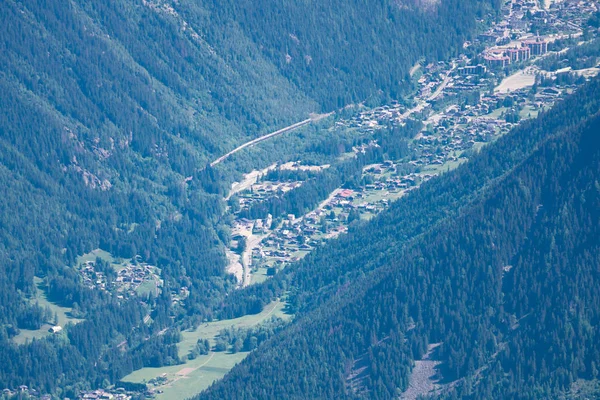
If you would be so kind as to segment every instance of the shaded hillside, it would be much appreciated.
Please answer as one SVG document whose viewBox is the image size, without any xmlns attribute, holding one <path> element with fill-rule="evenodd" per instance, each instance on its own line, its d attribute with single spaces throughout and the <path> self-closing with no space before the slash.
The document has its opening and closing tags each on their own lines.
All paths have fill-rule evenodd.
<svg viewBox="0 0 600 400">
<path fill-rule="evenodd" d="M 435 6 L 423 7 L 418 2 L 389 0 L 374 2 L 330 0 L 322 1 L 315 0 L 283 2 L 272 0 L 262 2 L 259 8 L 252 0 L 232 1 L 216 1 L 211 11 L 216 15 L 227 17 L 232 15 L 240 27 L 253 42 L 259 44 L 263 54 L 292 82 L 329 111 L 353 102 L 360 102 L 379 91 L 388 97 L 397 98 L 406 91 L 406 81 L 411 67 L 422 57 L 431 60 L 446 59 L 461 50 L 463 43 L 476 28 L 478 20 L 486 20 L 499 8 L 500 2 L 494 0 L 476 1 L 447 0 L 438 2 Z"/>
<path fill-rule="evenodd" d="M 363 229 L 376 238 L 388 237 L 384 245 L 395 250 L 382 254 L 374 245 L 348 247 L 345 251 L 353 254 L 353 263 L 338 265 L 335 254 L 344 255 L 344 249 L 324 250 L 320 257 L 330 256 L 329 261 L 346 269 L 359 268 L 377 259 L 374 271 L 351 282 L 298 319 L 292 326 L 242 362 L 225 378 L 197 398 L 201 399 L 224 398 L 234 395 L 238 398 L 394 398 L 407 388 L 412 362 L 424 356 L 429 343 L 441 343 L 434 356 L 441 363 L 439 372 L 444 381 L 456 381 L 447 396 L 481 398 L 546 398 L 567 391 L 575 380 L 597 377 L 599 288 L 598 273 L 599 258 L 600 189 L 597 181 L 600 171 L 598 79 L 567 100 L 568 108 L 558 105 L 554 116 L 543 116 L 530 126 L 540 130 L 520 149 L 502 147 L 511 141 L 510 135 L 467 164 L 431 183 L 430 187 L 458 182 L 486 160 L 499 178 L 452 218 L 442 219 L 438 226 L 403 246 L 403 236 L 394 237 L 393 231 L 401 233 L 406 220 L 385 219 L 386 213 Z M 574 118 L 566 110 L 581 110 Z M 521 153 L 524 158 L 521 163 L 515 155 Z M 419 196 L 420 190 L 408 196 Z"/>
<path fill-rule="evenodd" d="M 33 274 L 44 276 L 59 270 L 57 279 L 64 280 L 63 265 L 72 265 L 76 257 L 98 247 L 128 258 L 138 253 L 146 261 L 163 266 L 166 280 L 181 283 L 180 265 L 190 265 L 187 275 L 196 286 L 214 276 L 223 276 L 225 260 L 214 225 L 224 209 L 220 197 L 227 179 L 203 169 L 207 162 L 228 147 L 273 126 L 298 119 L 319 107 L 285 80 L 242 33 L 230 27 L 225 30 L 230 37 L 218 37 L 210 44 L 200 37 L 204 30 L 226 29 L 213 24 L 200 6 L 187 4 L 195 18 L 193 27 L 168 4 L 120 1 L 108 3 L 90 2 L 9 1 L 2 4 L 0 74 L 0 120 L 1 176 L 4 192 L 0 205 L 2 221 L 0 261 L 19 290 L 29 295 L 33 290 Z M 0 318 L 17 326 L 15 304 L 9 301 Z M 77 289 L 72 281 L 55 294 L 58 299 Z M 197 302 L 210 307 L 208 295 Z M 197 289 L 194 296 L 207 291 Z"/>
<path fill-rule="evenodd" d="M 540 114 L 539 118 L 523 122 L 512 130 L 511 134 L 484 148 L 465 165 L 450 173 L 435 178 L 423 185 L 419 189 L 391 204 L 389 208 L 365 225 L 351 226 L 351 234 L 342 236 L 337 240 L 329 242 L 327 247 L 313 252 L 300 262 L 285 269 L 273 279 L 266 282 L 235 293 L 229 299 L 223 311 L 224 316 L 241 315 L 258 302 L 267 304 L 273 296 L 278 296 L 285 290 L 291 289 L 290 302 L 294 311 L 309 311 L 365 273 L 389 262 L 392 257 L 397 256 L 407 242 L 424 233 L 445 219 L 454 217 L 483 191 L 492 182 L 496 181 L 524 160 L 541 142 L 561 132 L 565 126 L 577 125 L 587 118 L 593 110 L 600 109 L 600 99 L 596 95 L 600 90 L 600 81 L 595 80 L 579 89 L 578 94 L 558 103 L 550 112 Z M 358 248 L 362 251 L 347 251 Z"/>
<path fill-rule="evenodd" d="M 222 198 L 236 167 L 222 171 L 206 167 L 209 161 L 251 138 L 305 118 L 310 111 L 331 110 L 350 101 L 399 96 L 408 86 L 406 71 L 418 58 L 434 61 L 457 52 L 464 40 L 474 33 L 478 21 L 494 18 L 499 1 L 446 1 L 425 9 L 395 2 L 367 6 L 360 2 L 312 2 L 263 3 L 259 9 L 249 2 L 177 1 L 85 1 L 7 0 L 0 7 L 0 183 L 4 193 L 0 200 L 0 387 L 28 386 L 74 398 L 77 387 L 98 387 L 138 368 L 179 363 L 173 347 L 177 336 L 168 329 L 211 318 L 235 283 L 224 271 L 226 263 L 223 246 L 229 239 Z M 159 267 L 164 286 L 161 295 L 127 301 L 83 285 L 73 266 L 77 257 L 97 248 Z M 64 330 L 65 340 L 53 337 L 17 347 L 11 340 L 22 329 L 39 329 L 49 316 L 36 302 L 34 276 L 40 277 L 50 301 L 75 309 L 84 322 Z M 190 292 L 185 302 L 175 306 L 170 295 L 185 286 Z M 290 47 L 290 40 L 299 46 L 289 50 L 292 63 L 287 63 L 283 50 Z"/>
<path fill-rule="evenodd" d="M 153 264 L 160 263 L 173 283 L 182 284 L 179 265 L 187 265 L 193 285 L 205 278 L 222 275 L 225 258 L 216 248 L 220 240 L 214 228 L 223 208 L 220 197 L 230 178 L 204 169 L 205 163 L 251 137 L 300 119 L 320 108 L 332 109 L 330 94 L 348 100 L 361 100 L 382 90 L 392 97 L 405 82 L 405 69 L 424 54 L 434 60 L 451 54 L 474 29 L 477 17 L 489 17 L 494 2 L 476 2 L 462 14 L 448 13 L 455 3 L 448 0 L 435 9 L 400 7 L 395 3 L 378 5 L 378 12 L 368 13 L 361 2 L 311 5 L 295 2 L 263 5 L 260 16 L 250 3 L 171 1 L 61 2 L 10 0 L 2 5 L 0 51 L 0 86 L 1 176 L 8 195 L 2 199 L 2 263 L 14 263 L 10 270 L 18 289 L 31 294 L 33 274 L 41 275 L 74 262 L 75 257 L 99 246 L 123 257 L 138 254 Z M 295 33 L 301 36 L 303 51 L 314 50 L 311 65 L 281 63 L 281 53 Z M 365 55 L 349 58 L 349 51 Z M 361 65 L 344 64 L 362 59 Z M 203 260 L 191 255 L 204 252 Z M 365 49 L 373 49 L 378 55 L 367 53 Z"/>
</svg>

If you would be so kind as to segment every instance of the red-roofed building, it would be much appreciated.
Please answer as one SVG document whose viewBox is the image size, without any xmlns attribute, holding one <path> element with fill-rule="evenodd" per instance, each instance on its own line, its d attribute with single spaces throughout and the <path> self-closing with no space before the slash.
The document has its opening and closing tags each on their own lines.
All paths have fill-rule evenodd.
<svg viewBox="0 0 600 400">
<path fill-rule="evenodd" d="M 529 48 L 530 50 L 530 54 L 533 55 L 541 55 L 545 54 L 548 50 L 548 43 L 544 40 L 539 37 L 535 38 L 537 39 L 523 41 L 523 45 Z"/>
<path fill-rule="evenodd" d="M 486 63 L 490 68 L 502 68 L 510 64 L 510 58 L 507 56 L 489 55 L 485 55 L 487 56 L 484 56 Z"/>
</svg>

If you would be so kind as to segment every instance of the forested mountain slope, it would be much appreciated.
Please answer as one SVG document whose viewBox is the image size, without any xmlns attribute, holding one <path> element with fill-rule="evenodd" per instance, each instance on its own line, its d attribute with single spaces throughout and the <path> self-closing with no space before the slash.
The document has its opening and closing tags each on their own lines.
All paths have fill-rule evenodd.
<svg viewBox="0 0 600 400">
<path fill-rule="evenodd" d="M 215 246 L 219 240 L 213 228 L 223 209 L 219 189 L 226 186 L 202 170 L 208 161 L 226 147 L 271 126 L 300 118 L 318 106 L 286 81 L 239 31 L 211 24 L 201 7 L 189 2 L 196 26 L 192 27 L 171 5 L 142 2 L 84 2 L 10 1 L 2 4 L 2 48 L 0 77 L 2 110 L 0 117 L 1 174 L 5 191 L 2 201 L 2 262 L 21 291 L 32 292 L 32 277 L 74 262 L 75 257 L 99 246 L 123 257 L 138 254 L 153 264 L 179 269 L 176 264 L 192 265 L 188 272 L 194 281 L 223 275 L 224 257 Z M 218 37 L 210 44 L 201 38 L 202 30 L 220 29 L 237 39 Z M 1 316 L 14 324 L 11 311 Z M 219 55 L 212 46 L 223 50 Z"/>
<path fill-rule="evenodd" d="M 464 206 L 455 218 L 447 218 L 404 246 L 402 236 L 394 238 L 393 231 L 402 232 L 406 220 L 392 218 L 389 212 L 365 228 L 375 238 L 386 238 L 385 246 L 393 250 L 378 257 L 379 250 L 371 244 L 322 251 L 321 257 L 330 256 L 329 262 L 336 264 L 335 256 L 352 252 L 353 265 L 343 264 L 343 268 L 359 268 L 376 258 L 375 271 L 338 288 L 337 292 L 305 314 L 280 335 L 244 360 L 223 380 L 198 397 L 202 399 L 235 397 L 240 398 L 394 398 L 407 388 L 413 360 L 420 360 L 431 343 L 442 343 L 432 356 L 441 362 L 439 372 L 443 382 L 454 382 L 438 395 L 453 398 L 551 398 L 567 392 L 575 380 L 597 378 L 599 289 L 600 163 L 600 108 L 597 103 L 599 84 L 597 79 L 559 106 L 553 116 L 544 115 L 530 126 L 534 130 L 514 132 L 466 165 L 431 182 L 430 186 L 459 183 L 487 161 L 490 169 L 503 170 L 503 164 L 520 152 L 524 157 Z M 504 147 L 517 137 L 525 140 L 520 150 Z M 533 142 L 525 139 L 530 132 Z"/>
<path fill-rule="evenodd" d="M 143 366 L 178 362 L 171 335 L 153 336 L 178 323 L 210 318 L 235 283 L 224 272 L 226 262 L 222 244 L 228 239 L 222 199 L 232 177 L 206 167 L 208 162 L 248 139 L 305 118 L 309 112 L 334 109 L 352 101 L 362 101 L 371 96 L 398 96 L 407 86 L 407 70 L 421 57 L 431 62 L 459 51 L 463 42 L 473 34 L 478 22 L 493 19 L 500 2 L 444 0 L 424 8 L 420 2 L 387 1 L 375 4 L 353 1 L 262 3 L 218 1 L 87 1 L 7 0 L 0 7 L 0 183 L 4 193 L 0 198 L 0 387 L 14 387 L 24 383 L 49 392 L 60 386 L 71 397 L 73 385 L 98 386 Z M 119 301 L 113 296 L 84 287 L 73 267 L 76 257 L 97 248 L 159 267 L 164 284 L 163 295 L 139 301 Z M 35 303 L 34 276 L 40 277 L 50 300 L 75 309 L 85 321 L 65 331 L 69 340 L 53 338 L 18 347 L 10 340 L 22 329 L 38 329 L 47 319 L 42 308 Z M 189 287 L 189 297 L 183 306 L 173 310 L 170 292 Z"/>
<path fill-rule="evenodd" d="M 454 217 L 480 195 L 490 183 L 496 181 L 525 159 L 541 142 L 562 131 L 565 127 L 580 124 L 595 110 L 600 109 L 600 98 L 596 95 L 600 90 L 600 82 L 596 79 L 579 89 L 578 93 L 557 104 L 550 112 L 542 113 L 539 118 L 524 121 L 513 129 L 510 135 L 505 136 L 492 145 L 482 149 L 479 154 L 471 159 L 469 164 L 441 177 L 435 178 L 412 193 L 391 204 L 388 210 L 383 212 L 366 225 L 351 226 L 351 233 L 329 243 L 327 247 L 313 252 L 300 262 L 287 268 L 271 280 L 235 293 L 229 297 L 223 312 L 227 316 L 243 315 L 250 308 L 255 307 L 257 302 L 266 303 L 274 296 L 280 295 L 284 290 L 291 290 L 290 305 L 295 312 L 308 311 L 319 305 L 322 301 L 367 272 L 383 265 L 400 252 L 406 243 L 448 218 Z M 360 252 L 347 250 L 361 248 Z"/>
<path fill-rule="evenodd" d="M 410 69 L 421 56 L 431 59 L 444 60 L 461 48 L 465 35 L 474 30 L 478 21 L 484 20 L 491 9 L 498 9 L 499 2 L 447 0 L 438 2 L 395 1 L 366 2 L 358 0 L 345 1 L 333 0 L 320 1 L 316 0 L 283 2 L 272 0 L 261 2 L 260 8 L 251 0 L 236 1 L 216 1 L 210 11 L 216 16 L 233 16 L 240 27 L 252 41 L 259 44 L 264 55 L 292 82 L 329 111 L 353 102 L 359 102 L 379 91 L 394 99 L 406 90 L 406 80 Z"/>
</svg>

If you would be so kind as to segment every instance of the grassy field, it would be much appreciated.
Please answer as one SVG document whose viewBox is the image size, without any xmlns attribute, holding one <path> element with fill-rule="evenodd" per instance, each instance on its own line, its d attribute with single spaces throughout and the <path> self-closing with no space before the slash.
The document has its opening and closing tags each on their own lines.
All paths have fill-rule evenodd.
<svg viewBox="0 0 600 400">
<path fill-rule="evenodd" d="M 463 163 L 468 160 L 465 158 L 460 158 L 455 161 L 448 161 L 444 164 L 440 164 L 428 165 L 423 168 L 420 174 L 429 174 L 436 175 L 450 171 L 456 168 Z M 477 150 L 482 147 L 485 143 L 480 144 L 476 142 L 473 148 Z"/>
<path fill-rule="evenodd" d="M 265 281 L 270 278 L 267 274 L 267 268 L 259 267 L 257 270 L 252 272 L 251 281 L 250 285 L 261 283 Z"/>
<path fill-rule="evenodd" d="M 108 252 L 101 249 L 97 249 L 76 258 L 76 266 L 79 267 L 83 264 L 90 261 L 95 262 L 97 257 L 109 263 L 116 272 L 118 272 L 126 268 L 136 261 L 132 259 L 115 258 Z M 151 266 L 155 275 L 154 279 L 145 281 L 138 286 L 135 290 L 138 295 L 143 296 L 152 293 L 157 296 L 160 291 L 159 287 L 162 285 L 158 278 L 161 272 L 159 268 Z"/>
<path fill-rule="evenodd" d="M 149 280 L 142 283 L 137 287 L 136 292 L 138 295 L 143 296 L 148 294 L 151 293 L 155 296 L 159 296 L 158 295 L 160 291 L 158 287 L 158 284 L 156 280 Z"/>
<path fill-rule="evenodd" d="M 523 108 L 520 112 L 520 119 L 536 118 L 539 113 L 539 110 L 534 110 L 532 107 L 528 105 Z"/>
<path fill-rule="evenodd" d="M 246 357 L 250 353 L 244 352 L 233 354 L 226 352 L 211 352 L 207 355 L 200 356 L 193 360 L 187 360 L 187 355 L 199 339 L 209 339 L 211 346 L 215 344 L 215 337 L 221 330 L 233 326 L 237 328 L 250 328 L 268 320 L 272 317 L 278 317 L 289 320 L 290 315 L 284 313 L 285 302 L 275 301 L 270 304 L 259 314 L 246 316 L 229 320 L 216 321 L 203 324 L 193 331 L 182 332 L 182 341 L 178 344 L 179 356 L 188 361 L 184 364 L 158 368 L 143 368 L 127 376 L 122 380 L 132 382 L 147 382 L 155 378 L 162 376 L 167 379 L 167 383 L 157 388 L 161 391 L 156 398 L 160 400 L 175 399 L 185 399 L 205 389 L 216 380 L 220 379 L 234 366 Z"/>
<path fill-rule="evenodd" d="M 35 277 L 33 282 L 37 285 L 36 298 L 31 300 L 34 304 L 36 302 L 43 308 L 49 307 L 53 314 L 56 314 L 58 318 L 58 325 L 63 326 L 63 327 L 68 323 L 77 323 L 82 320 L 77 319 L 70 316 L 72 309 L 68 307 L 62 307 L 49 301 L 46 293 L 43 287 L 43 283 L 42 279 Z M 43 325 L 39 330 L 33 330 L 21 329 L 20 334 L 14 337 L 13 341 L 18 344 L 23 344 L 28 340 L 30 341 L 35 338 L 38 339 L 42 338 L 50 334 L 48 330 L 52 325 L 47 323 Z"/>
<path fill-rule="evenodd" d="M 95 262 L 96 258 L 99 258 L 109 263 L 113 268 L 117 272 L 123 269 L 132 262 L 132 259 L 128 259 L 114 258 L 109 252 L 99 249 L 97 249 L 76 258 L 76 263 L 77 268 L 86 262 L 90 261 Z"/>
<path fill-rule="evenodd" d="M 493 111 L 489 114 L 485 116 L 485 117 L 493 119 L 499 119 L 502 113 L 503 113 L 507 111 L 507 108 L 505 107 L 501 107 Z"/>
<path fill-rule="evenodd" d="M 63 327 L 68 323 L 76 323 L 82 321 L 71 316 L 72 309 L 68 307 L 63 307 L 49 301 L 43 285 L 42 279 L 35 277 L 34 282 L 37 287 L 36 297 L 30 301 L 37 302 L 42 308 L 49 307 L 53 315 L 56 313 L 58 320 L 58 325 Z M 98 258 L 110 263 L 117 272 L 130 263 L 131 259 L 118 259 L 113 257 L 110 253 L 100 249 L 96 249 L 77 258 L 76 263 L 78 266 L 88 261 L 94 261 Z M 48 331 L 51 326 L 53 321 L 49 321 L 37 330 L 32 330 L 22 329 L 19 335 L 13 338 L 14 342 L 18 344 L 24 344 L 27 340 L 38 339 L 42 338 L 50 334 Z M 147 281 L 138 287 L 137 292 L 140 294 L 157 291 L 157 281 Z M 160 270 L 156 269 L 158 275 Z"/>
<path fill-rule="evenodd" d="M 95 261 L 97 257 L 104 261 L 108 262 L 112 264 L 117 262 L 115 258 L 108 252 L 100 249 L 97 249 L 76 258 L 76 265 L 79 265 L 88 261 Z"/>
<path fill-rule="evenodd" d="M 381 200 L 390 198 L 388 190 L 365 190 L 363 193 L 363 197 L 354 201 L 354 204 L 369 203 L 375 203 Z"/>
</svg>

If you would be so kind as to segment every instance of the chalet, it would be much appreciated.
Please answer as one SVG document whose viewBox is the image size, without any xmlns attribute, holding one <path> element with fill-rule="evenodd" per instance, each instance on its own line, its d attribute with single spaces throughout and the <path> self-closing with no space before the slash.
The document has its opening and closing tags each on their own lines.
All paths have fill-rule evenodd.
<svg viewBox="0 0 600 400">
<path fill-rule="evenodd" d="M 51 333 L 56 334 L 62 331 L 63 328 L 60 326 L 51 326 L 48 331 Z"/>
<path fill-rule="evenodd" d="M 551 95 L 558 95 L 560 92 L 555 89 L 551 88 L 547 88 L 543 90 L 543 93 Z"/>
<path fill-rule="evenodd" d="M 343 190 L 339 193 L 340 197 L 344 198 L 348 198 L 350 199 L 353 197 L 354 193 L 352 190 L 346 189 L 344 190 Z"/>
</svg>

